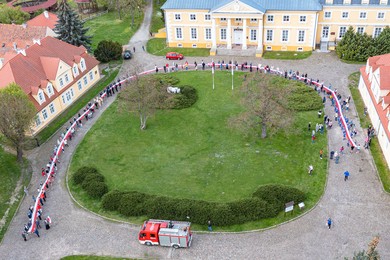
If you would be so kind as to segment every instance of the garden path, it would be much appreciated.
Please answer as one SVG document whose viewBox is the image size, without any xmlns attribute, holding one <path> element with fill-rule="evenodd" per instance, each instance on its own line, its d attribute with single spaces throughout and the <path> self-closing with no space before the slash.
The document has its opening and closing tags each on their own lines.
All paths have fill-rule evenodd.
<svg viewBox="0 0 390 260">
<path fill-rule="evenodd" d="M 114 98 L 110 98 L 95 114 L 93 119 L 84 124 L 61 157 L 57 177 L 48 193 L 48 200 L 44 207 L 44 215 L 49 214 L 54 222 L 50 231 L 41 230 L 41 237 L 30 236 L 28 242 L 23 242 L 21 235 L 23 225 L 27 219 L 27 209 L 32 203 L 31 198 L 25 198 L 12 222 L 0 248 L 0 259 L 58 259 L 64 256 L 74 254 L 86 254 L 107 255 L 137 258 L 224 259 L 258 258 L 265 259 L 341 259 L 346 256 L 351 257 L 354 251 L 365 249 L 374 235 L 380 235 L 381 239 L 378 249 L 383 259 L 390 259 L 390 196 L 383 192 L 370 152 L 365 150 L 358 154 L 346 153 L 337 165 L 330 161 L 326 191 L 316 208 L 299 219 L 265 231 L 234 234 L 220 234 L 216 233 L 196 234 L 191 248 L 177 250 L 161 247 L 149 247 L 140 245 L 137 240 L 138 226 L 108 221 L 81 208 L 72 201 L 66 186 L 66 172 L 72 155 L 78 144 L 104 110 L 113 102 Z M 344 96 L 349 95 L 347 76 L 357 70 L 360 66 L 341 63 L 333 53 L 315 53 L 307 59 L 298 61 L 285 61 L 252 59 L 253 62 L 278 66 L 282 69 L 295 69 L 330 83 Z M 41 177 L 39 173 L 42 165 L 46 164 L 56 141 L 58 134 L 29 154 L 29 158 L 32 163 L 34 174 L 30 187 L 30 193 L 35 192 Z M 125 75 L 134 61 L 138 61 L 145 69 L 153 69 L 155 64 L 162 66 L 166 61 L 161 57 L 155 57 L 146 53 L 135 52 L 134 59 L 125 62 L 121 76 Z M 335 125 L 328 133 L 330 151 L 346 144 L 342 139 L 341 130 Z M 148 26 L 142 26 L 130 41 L 130 45 L 141 46 L 146 43 L 149 33 Z M 356 122 L 359 135 L 358 142 L 362 143 L 363 132 L 358 123 L 357 114 L 352 100 L 351 110 L 346 114 Z M 326 220 L 329 216 L 334 220 L 334 227 L 329 231 L 326 226 Z M 145 15 L 144 25 L 149 24 L 151 8 L 150 4 Z M 344 182 L 342 173 L 346 170 L 351 172 L 350 180 Z M 188 62 L 205 60 L 211 62 L 211 57 L 206 58 L 190 58 Z M 334 115 L 328 103 L 325 110 L 328 115 Z M 213 60 L 228 60 L 228 57 L 217 57 Z M 245 58 L 236 58 L 242 63 Z"/>
</svg>

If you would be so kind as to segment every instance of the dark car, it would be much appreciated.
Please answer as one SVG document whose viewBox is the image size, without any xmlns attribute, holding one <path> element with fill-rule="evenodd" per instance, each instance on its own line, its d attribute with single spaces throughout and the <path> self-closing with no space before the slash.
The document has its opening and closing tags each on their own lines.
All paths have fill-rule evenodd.
<svg viewBox="0 0 390 260">
<path fill-rule="evenodd" d="M 133 58 L 132 57 L 132 55 L 130 50 L 125 50 L 123 54 L 123 57 L 125 60 Z"/>
<path fill-rule="evenodd" d="M 185 57 L 181 54 L 176 52 L 170 52 L 166 54 L 166 59 L 171 60 L 181 60 Z"/>
</svg>

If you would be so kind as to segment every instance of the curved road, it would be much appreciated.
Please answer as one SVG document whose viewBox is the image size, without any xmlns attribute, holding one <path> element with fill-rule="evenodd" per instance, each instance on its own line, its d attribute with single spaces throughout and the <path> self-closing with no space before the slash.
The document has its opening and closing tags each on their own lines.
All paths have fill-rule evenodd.
<svg viewBox="0 0 390 260">
<path fill-rule="evenodd" d="M 108 221 L 81 208 L 73 203 L 66 188 L 65 175 L 72 155 L 77 145 L 103 111 L 114 101 L 112 97 L 106 101 L 103 107 L 97 110 L 93 119 L 85 122 L 61 157 L 57 176 L 52 187 L 49 188 L 47 202 L 44 207 L 44 215 L 50 215 L 53 221 L 52 228 L 48 231 L 41 229 L 41 238 L 31 235 L 26 243 L 21 236 L 23 224 L 27 222 L 27 210 L 32 201 L 30 197 L 25 198 L 12 222 L 0 248 L 0 259 L 58 259 L 67 255 L 78 254 L 87 254 L 106 255 L 137 258 L 215 259 L 341 259 L 352 256 L 355 251 L 366 249 L 373 236 L 380 235 L 380 241 L 378 249 L 383 259 L 390 259 L 390 196 L 383 191 L 369 151 L 363 149 L 359 154 L 352 154 L 348 152 L 342 156 L 338 165 L 330 160 L 326 192 L 316 208 L 297 220 L 266 231 L 241 234 L 196 234 L 191 248 L 178 250 L 162 247 L 149 247 L 140 245 L 137 241 L 138 227 L 127 224 Z M 330 83 L 345 97 L 350 94 L 347 85 L 349 74 L 358 70 L 359 66 L 341 63 L 332 53 L 314 53 L 309 59 L 298 61 L 276 61 L 234 57 L 240 62 L 245 61 L 273 65 L 282 69 L 293 69 Z M 141 48 L 149 38 L 149 25 L 152 11 L 150 3 L 146 10 L 144 23 L 128 44 L 137 48 L 133 59 L 125 62 L 121 72 L 122 76 L 131 72 L 133 64 L 138 63 L 145 69 L 153 69 L 156 63 L 160 68 L 166 61 L 161 57 L 156 57 L 143 52 Z M 34 174 L 30 187 L 30 193 L 35 194 L 40 178 L 40 170 L 47 162 L 59 134 L 29 154 L 29 158 L 33 164 Z M 346 144 L 338 125 L 334 126 L 328 133 L 330 151 Z M 352 101 L 351 110 L 345 114 L 357 123 L 356 111 Z M 358 133 L 357 142 L 363 145 L 363 130 L 357 125 Z M 330 231 L 326 226 L 326 220 L 330 215 L 334 221 L 334 225 Z M 344 182 L 342 173 L 347 169 L 351 172 L 350 180 Z M 328 103 L 325 110 L 327 115 L 334 115 Z M 188 62 L 201 62 L 202 58 L 190 58 Z M 216 56 L 215 60 L 229 60 L 229 58 Z M 212 57 L 203 58 L 210 63 Z"/>
</svg>

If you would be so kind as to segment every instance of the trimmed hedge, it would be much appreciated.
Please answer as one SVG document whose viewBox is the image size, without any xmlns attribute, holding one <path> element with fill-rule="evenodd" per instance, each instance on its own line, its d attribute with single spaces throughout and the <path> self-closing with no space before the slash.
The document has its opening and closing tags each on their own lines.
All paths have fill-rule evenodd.
<svg viewBox="0 0 390 260">
<path fill-rule="evenodd" d="M 277 216 L 284 208 L 284 204 L 293 200 L 298 203 L 305 200 L 305 194 L 299 190 L 291 187 L 279 185 L 266 185 L 258 188 L 253 194 L 251 198 L 226 203 L 222 203 L 194 200 L 173 198 L 169 197 L 152 195 L 136 192 L 126 192 L 112 191 L 103 196 L 102 203 L 102 207 L 106 210 L 118 210 L 118 212 L 126 216 L 146 216 L 150 218 L 166 219 L 187 220 L 189 216 L 191 222 L 199 224 L 205 224 L 208 220 L 212 220 L 215 225 L 222 226 L 234 225 L 265 218 L 269 218 Z"/>
<path fill-rule="evenodd" d="M 288 108 L 292 109 L 296 111 L 308 111 L 322 109 L 323 105 L 321 97 L 318 95 L 316 91 L 311 88 L 309 88 L 298 81 L 297 84 L 292 88 L 288 97 Z"/>
<path fill-rule="evenodd" d="M 87 175 L 88 175 L 91 173 L 98 173 L 98 171 L 96 168 L 92 167 L 85 166 L 80 168 L 72 175 L 72 178 L 75 184 L 79 185 L 79 184 L 83 183 L 83 182 Z"/>
<path fill-rule="evenodd" d="M 186 85 L 184 86 L 180 86 L 180 93 L 178 94 L 174 94 L 173 108 L 176 109 L 181 109 L 190 107 L 194 104 L 195 104 L 198 98 L 197 91 L 194 87 Z"/>
<path fill-rule="evenodd" d="M 108 192 L 108 187 L 106 183 L 94 180 L 90 182 L 89 181 L 87 186 L 86 184 L 83 188 L 88 195 L 93 198 L 100 198 L 105 194 Z"/>
<path fill-rule="evenodd" d="M 90 172 L 92 173 L 88 173 L 85 177 L 84 180 L 81 185 L 82 188 L 85 189 L 85 187 L 89 185 L 89 183 L 94 182 L 104 182 L 105 180 L 104 176 L 98 172 L 94 173 Z"/>
</svg>

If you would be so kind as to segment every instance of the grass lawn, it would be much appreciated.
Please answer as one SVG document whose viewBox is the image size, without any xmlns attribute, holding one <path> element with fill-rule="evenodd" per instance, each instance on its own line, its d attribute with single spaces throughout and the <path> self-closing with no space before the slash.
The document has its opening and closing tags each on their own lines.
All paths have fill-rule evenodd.
<svg viewBox="0 0 390 260">
<path fill-rule="evenodd" d="M 142 22 L 143 18 L 143 14 L 141 11 L 141 15 L 135 17 L 134 23 L 134 27 L 131 27 L 131 16 L 129 15 L 123 16 L 121 21 L 118 18 L 117 12 L 110 12 L 100 16 L 93 19 L 89 20 L 85 23 L 85 27 L 89 27 L 88 35 L 92 36 L 92 49 L 94 50 L 97 46 L 100 41 L 105 40 L 110 40 L 119 42 L 122 45 L 126 45 L 137 30 Z"/>
<path fill-rule="evenodd" d="M 377 138 L 373 138 L 371 144 L 371 152 L 384 188 L 388 192 L 390 192 L 390 171 L 388 167 L 382 151 Z M 364 116 L 364 108 L 365 106 L 360 94 L 358 87 L 360 72 L 354 72 L 349 77 L 349 87 L 360 119 L 360 123 L 363 128 L 367 128 L 371 122 L 369 116 Z"/>
<path fill-rule="evenodd" d="M 266 59 L 277 59 L 290 60 L 294 60 L 305 59 L 311 56 L 312 52 L 310 51 L 301 52 L 287 51 L 267 51 L 263 54 L 263 58 Z"/>
<path fill-rule="evenodd" d="M 316 111 L 296 113 L 292 134 L 279 133 L 270 138 L 263 140 L 245 138 L 239 131 L 228 126 L 228 119 L 244 110 L 239 101 L 240 91 L 236 88 L 232 93 L 230 71 L 216 72 L 215 90 L 212 89 L 210 72 L 183 72 L 175 74 L 181 79 L 180 85 L 190 84 L 198 89 L 199 100 L 193 107 L 182 110 L 159 111 L 155 117 L 149 119 L 147 131 L 140 131 L 137 116 L 118 113 L 116 103 L 107 109 L 80 144 L 74 155 L 70 168 L 70 174 L 81 166 L 95 166 L 105 177 L 110 190 L 115 189 L 126 191 L 136 190 L 142 192 L 184 198 L 212 201 L 232 201 L 251 196 L 258 186 L 273 183 L 278 183 L 293 186 L 307 193 L 308 197 L 305 203 L 309 209 L 317 202 L 323 192 L 326 177 L 327 159 L 320 160 L 318 154 L 320 149 L 324 149 L 326 155 L 326 135 L 320 135 L 315 143 L 311 144 L 311 134 L 307 129 L 307 122 L 319 122 Z M 274 219 L 264 220 L 226 228 L 222 230 L 238 230 L 259 228 L 282 222 L 292 216 L 285 217 L 281 215 Z M 99 201 L 90 199 L 69 181 L 70 188 L 74 196 L 83 204 L 94 211 L 105 214 L 100 208 Z M 235 86 L 241 86 L 243 73 L 235 73 Z M 314 176 L 308 176 L 307 169 L 311 163 L 315 170 Z M 130 221 L 141 223 L 142 218 L 134 219 Z M 116 217 L 114 213 L 107 213 L 112 217 Z M 194 226 L 199 230 L 206 227 Z"/>
<path fill-rule="evenodd" d="M 61 260 L 126 260 L 131 258 L 121 258 L 106 256 L 102 256 L 84 255 L 75 255 L 73 256 L 69 256 L 61 258 Z"/>
<path fill-rule="evenodd" d="M 12 154 L 6 153 L 0 146 L 0 212 L 0 219 L 2 219 L 7 211 L 4 226 L 1 222 L 0 227 L 0 242 L 1 242 L 5 233 L 6 232 L 12 218 L 18 207 L 20 200 L 23 196 L 23 188 L 21 188 L 14 198 L 11 199 L 13 193 L 22 174 L 20 166 L 16 160 L 16 156 Z M 30 175 L 23 176 L 23 178 L 21 185 L 26 185 L 27 187 L 29 181 Z M 10 200 L 14 200 L 11 206 L 10 204 Z"/>
<path fill-rule="evenodd" d="M 153 14 L 150 27 L 150 31 L 153 32 L 158 32 L 158 30 L 165 27 L 165 24 L 163 18 L 163 13 L 161 9 L 160 9 L 162 5 L 163 5 L 165 1 L 159 0 L 153 0 Z"/>
<path fill-rule="evenodd" d="M 191 48 L 167 47 L 166 44 L 166 39 L 157 38 L 153 38 L 148 41 L 147 46 L 147 51 L 151 54 L 159 56 L 164 56 L 169 52 L 178 52 L 182 54 L 186 57 L 186 56 L 197 57 L 208 57 L 210 53 L 209 54 L 210 49 L 204 48 Z"/>
<path fill-rule="evenodd" d="M 102 79 L 96 85 L 90 89 L 85 93 L 67 109 L 55 119 L 52 122 L 36 135 L 36 139 L 37 137 L 41 144 L 49 138 L 61 127 L 77 114 L 81 109 L 87 105 L 90 100 L 91 100 L 111 82 L 115 79 L 119 71 L 120 70 L 115 70 L 108 74 Z M 27 148 L 35 148 L 35 140 L 30 140 L 27 145 Z"/>
</svg>

